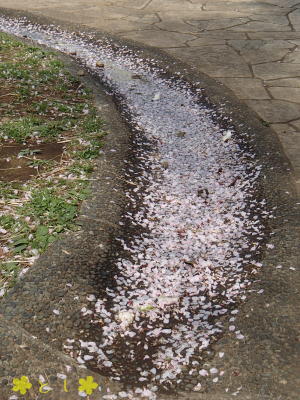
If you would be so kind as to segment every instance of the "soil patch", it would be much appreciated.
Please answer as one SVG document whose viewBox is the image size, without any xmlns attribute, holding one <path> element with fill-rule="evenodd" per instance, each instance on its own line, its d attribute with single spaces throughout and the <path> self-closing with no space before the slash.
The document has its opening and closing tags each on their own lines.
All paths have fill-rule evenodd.
<svg viewBox="0 0 300 400">
<path fill-rule="evenodd" d="M 41 172 L 45 170 L 47 163 L 38 163 L 37 160 L 44 160 L 50 162 L 59 162 L 63 154 L 64 146 L 62 143 L 48 143 L 24 145 L 14 144 L 2 144 L 0 151 L 0 180 L 5 182 L 18 181 L 25 182 L 37 176 Z"/>
</svg>

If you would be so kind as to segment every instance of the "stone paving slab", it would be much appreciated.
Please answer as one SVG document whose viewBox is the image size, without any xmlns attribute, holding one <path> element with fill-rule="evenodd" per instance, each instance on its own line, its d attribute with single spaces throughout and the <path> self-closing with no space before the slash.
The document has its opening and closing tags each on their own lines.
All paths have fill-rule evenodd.
<svg viewBox="0 0 300 400">
<path fill-rule="evenodd" d="M 289 103 L 282 100 L 277 100 L 247 100 L 246 103 L 257 112 L 260 117 L 265 121 L 273 123 L 281 123 L 285 122 L 287 123 L 292 120 L 294 120 L 298 118 L 300 111 L 300 104 L 296 103 Z"/>
<path fill-rule="evenodd" d="M 289 124 L 290 116 L 294 119 L 300 119 L 300 94 L 296 91 L 281 91 L 280 97 L 274 95 L 277 91 L 268 90 L 268 86 L 275 86 L 273 79 L 286 79 L 286 83 L 281 86 L 299 87 L 297 81 L 290 78 L 300 78 L 300 8 L 298 0 L 265 0 L 261 1 L 245 0 L 230 0 L 226 1 L 214 0 L 112 0 L 92 1 L 78 0 L 71 1 L 47 0 L 11 0 L 8 5 L 7 0 L 0 0 L 0 6 L 30 12 L 103 30 L 140 43 L 163 49 L 170 54 L 225 84 L 242 100 L 248 99 L 247 103 L 256 113 L 263 104 L 263 109 L 257 114 L 269 124 L 286 124 L 287 131 L 292 128 Z M 298 188 L 300 192 L 300 170 L 296 165 L 296 161 L 290 152 L 290 141 L 281 135 L 281 142 L 294 167 Z M 299 154 L 300 149 L 296 143 L 292 154 Z M 293 131 L 300 135 L 299 125 L 294 125 Z M 256 102 L 263 99 L 265 103 Z"/>
<path fill-rule="evenodd" d="M 218 80 L 224 84 L 232 90 L 239 98 L 244 100 L 251 99 L 259 100 L 266 99 L 270 98 L 268 93 L 262 83 L 260 79 L 254 79 L 250 77 L 246 78 L 234 78 L 231 77 L 227 78 L 219 78 Z"/>
</svg>

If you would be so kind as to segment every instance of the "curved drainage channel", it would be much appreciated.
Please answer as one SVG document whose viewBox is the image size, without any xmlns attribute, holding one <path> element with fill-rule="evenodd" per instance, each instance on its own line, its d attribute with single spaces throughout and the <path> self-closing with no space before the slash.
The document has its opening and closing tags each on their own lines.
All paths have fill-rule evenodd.
<svg viewBox="0 0 300 400">
<path fill-rule="evenodd" d="M 140 59 L 127 48 L 116 47 L 107 42 L 93 42 L 89 36 L 81 36 L 20 21 L 1 18 L 0 29 L 18 36 L 25 36 L 57 50 L 72 54 L 102 80 L 118 99 L 135 134 L 136 157 L 139 161 L 138 170 L 132 169 L 128 161 L 128 210 L 119 224 L 135 228 L 137 233 L 118 238 L 126 256 L 116 259 L 116 273 L 113 284 L 106 292 L 106 298 L 90 298 L 90 309 L 82 309 L 83 316 L 90 315 L 98 330 L 101 324 L 102 341 L 80 341 L 81 353 L 77 361 L 89 365 L 115 380 L 130 383 L 125 392 L 108 398 L 143 396 L 152 399 L 157 398 L 157 393 L 188 389 L 201 390 L 201 378 L 208 374 L 216 383 L 223 373 L 213 368 L 209 372 L 203 368 L 203 360 L 209 353 L 209 347 L 224 332 L 224 324 L 228 322 L 237 339 L 243 340 L 243 334 L 235 328 L 234 322 L 238 304 L 245 299 L 254 274 L 260 269 L 259 257 L 265 229 L 262 221 L 271 216 L 265 208 L 265 201 L 257 198 L 259 167 L 253 154 L 246 150 L 247 135 L 237 138 L 233 129 L 223 129 L 218 123 L 216 113 L 200 102 L 200 93 L 178 78 L 169 79 L 150 62 Z"/>
</svg>

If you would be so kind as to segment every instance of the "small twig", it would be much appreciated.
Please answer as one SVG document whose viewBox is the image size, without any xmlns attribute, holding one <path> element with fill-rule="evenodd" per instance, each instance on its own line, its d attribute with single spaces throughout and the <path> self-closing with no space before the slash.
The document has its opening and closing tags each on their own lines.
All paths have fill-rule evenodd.
<svg viewBox="0 0 300 400">
<path fill-rule="evenodd" d="M 2 264 L 15 262 L 16 263 L 20 263 L 30 265 L 29 262 L 30 261 L 24 260 L 12 260 L 8 261 L 0 261 Z"/>
<path fill-rule="evenodd" d="M 14 167 L 16 168 L 8 168 L 0 169 L 0 171 L 13 170 L 18 169 L 22 169 L 18 167 Z"/>
<path fill-rule="evenodd" d="M 112 172 L 113 175 L 118 179 L 124 181 L 124 182 L 134 186 L 138 186 L 139 185 L 135 183 L 127 180 L 123 178 L 122 178 L 118 175 Z"/>
<path fill-rule="evenodd" d="M 11 96 L 18 96 L 18 94 L 14 93 L 6 93 L 8 94 L 0 95 L 0 97 Z"/>
</svg>

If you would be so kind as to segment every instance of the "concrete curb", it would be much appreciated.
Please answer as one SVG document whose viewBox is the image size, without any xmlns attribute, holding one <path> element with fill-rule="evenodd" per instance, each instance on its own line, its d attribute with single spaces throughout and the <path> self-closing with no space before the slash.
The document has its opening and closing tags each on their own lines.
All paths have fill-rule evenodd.
<svg viewBox="0 0 300 400">
<path fill-rule="evenodd" d="M 112 391 L 118 390 L 116 386 L 106 378 L 101 376 L 93 371 L 86 369 L 82 369 L 73 359 L 54 349 L 50 346 L 44 343 L 11 321 L 0 315 L 1 358 L 1 368 L 4 372 L 1 371 L 1 381 L 0 385 L 1 399 L 5 400 L 13 395 L 12 386 L 12 379 L 19 379 L 23 376 L 27 376 L 32 386 L 32 387 L 23 398 L 40 399 L 45 397 L 50 400 L 56 400 L 59 398 L 66 400 L 72 400 L 80 398 L 78 395 L 79 379 L 84 379 L 88 376 L 92 376 L 101 389 L 93 398 L 100 399 L 109 385 Z M 47 387 L 43 388 L 43 383 L 53 389 L 47 393 Z M 63 375 L 59 378 L 57 374 Z"/>
</svg>

